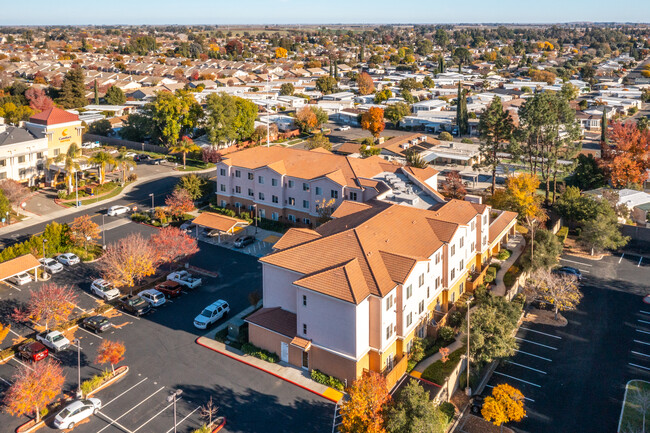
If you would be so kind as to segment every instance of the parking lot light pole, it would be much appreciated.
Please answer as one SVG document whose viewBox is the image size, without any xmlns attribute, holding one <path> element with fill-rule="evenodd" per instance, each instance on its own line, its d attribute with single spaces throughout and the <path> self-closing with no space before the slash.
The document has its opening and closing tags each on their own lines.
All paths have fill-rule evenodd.
<svg viewBox="0 0 650 433">
<path fill-rule="evenodd" d="M 105 214 L 102 214 L 102 248 L 104 249 L 106 248 L 105 239 Z"/>
<path fill-rule="evenodd" d="M 44 237 L 43 238 L 43 256 L 44 260 L 46 258 L 45 249 L 45 243 L 49 241 Z"/>
<path fill-rule="evenodd" d="M 177 397 L 181 395 L 184 392 L 181 390 L 177 390 L 173 392 L 172 393 L 172 394 L 167 397 L 167 401 L 169 402 L 173 402 L 174 422 L 174 433 L 177 433 L 177 424 L 176 405 Z"/>
<path fill-rule="evenodd" d="M 255 222 L 255 234 L 259 233 L 258 232 L 257 220 L 258 216 L 258 211 L 257 204 L 254 204 L 253 206 L 255 209 L 254 224 Z"/>
<path fill-rule="evenodd" d="M 76 207 L 79 207 L 78 192 L 78 185 L 77 172 L 75 169 L 75 186 L 76 200 L 76 204 L 75 202 Z"/>
<path fill-rule="evenodd" d="M 474 297 L 471 297 L 466 301 L 467 305 L 467 363 L 466 367 L 467 371 L 467 378 L 466 395 L 471 397 L 470 376 L 470 351 L 469 353 L 470 345 L 470 304 Z"/>
<path fill-rule="evenodd" d="M 151 211 L 153 214 L 154 210 L 154 193 L 150 193 L 149 195 L 151 198 Z"/>
<path fill-rule="evenodd" d="M 78 358 L 78 384 L 77 395 L 80 399 L 82 397 L 81 384 L 81 379 L 80 375 L 81 371 L 80 360 L 80 340 L 75 338 L 73 342 L 77 346 Z"/>
</svg>

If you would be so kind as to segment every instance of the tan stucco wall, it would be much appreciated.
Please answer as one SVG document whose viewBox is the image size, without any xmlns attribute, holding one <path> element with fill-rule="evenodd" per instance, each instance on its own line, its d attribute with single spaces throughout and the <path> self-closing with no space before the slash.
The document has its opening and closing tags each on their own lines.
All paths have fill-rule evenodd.
<svg viewBox="0 0 650 433">
<path fill-rule="evenodd" d="M 51 134 L 51 138 L 48 141 L 48 156 L 55 157 L 55 149 L 59 149 L 59 154 L 65 154 L 72 143 L 76 143 L 80 150 L 82 141 L 82 134 L 78 132 L 77 127 L 81 127 L 81 122 L 75 123 L 75 124 L 59 127 L 55 125 L 47 126 L 46 131 Z"/>
</svg>

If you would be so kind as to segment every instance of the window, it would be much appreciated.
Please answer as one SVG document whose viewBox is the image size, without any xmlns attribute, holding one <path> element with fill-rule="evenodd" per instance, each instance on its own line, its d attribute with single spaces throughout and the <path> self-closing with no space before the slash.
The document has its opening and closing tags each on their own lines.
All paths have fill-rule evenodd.
<svg viewBox="0 0 650 433">
<path fill-rule="evenodd" d="M 331 190 L 331 198 L 338 199 L 338 191 L 336 190 Z"/>
<path fill-rule="evenodd" d="M 44 154 L 42 153 L 44 152 L 37 152 L 37 154 L 36 154 L 38 159 L 42 159 Z"/>
<path fill-rule="evenodd" d="M 441 283 L 441 278 L 439 277 L 437 277 L 435 281 L 435 289 L 437 290 L 439 287 Z"/>
<path fill-rule="evenodd" d="M 252 197 L 254 197 L 254 192 L 252 188 L 248 188 L 248 195 Z"/>
<path fill-rule="evenodd" d="M 350 192 L 349 196 L 350 200 L 356 201 L 357 199 L 357 193 L 355 192 Z"/>
<path fill-rule="evenodd" d="M 225 200 L 221 200 L 221 207 L 225 208 L 227 206 L 227 202 Z"/>
<path fill-rule="evenodd" d="M 424 285 L 424 281 L 425 277 L 424 273 L 419 276 L 419 287 L 422 287 Z"/>
<path fill-rule="evenodd" d="M 393 328 L 392 324 L 386 327 L 386 337 L 387 341 L 391 337 L 393 332 Z"/>
<path fill-rule="evenodd" d="M 288 220 L 291 222 L 294 222 L 294 224 L 296 220 L 294 215 L 289 214 L 288 216 Z"/>
<path fill-rule="evenodd" d="M 429 298 L 430 296 L 430 288 L 428 285 L 427 289 L 427 293 L 426 297 Z"/>
<path fill-rule="evenodd" d="M 482 245 L 486 245 L 487 243 L 487 237 L 485 236 L 483 236 L 482 241 Z"/>
<path fill-rule="evenodd" d="M 236 178 L 240 178 L 241 176 L 241 172 L 240 170 L 236 170 L 235 172 L 235 176 Z"/>
<path fill-rule="evenodd" d="M 22 155 L 18 157 L 18 163 L 24 163 L 26 159 L 25 160 L 25 155 Z"/>
<path fill-rule="evenodd" d="M 390 310 L 393 304 L 393 300 L 392 296 L 389 296 L 386 300 L 386 311 Z"/>
<path fill-rule="evenodd" d="M 255 206 L 253 205 L 249 205 L 248 208 L 249 211 L 252 212 L 255 210 Z"/>
<path fill-rule="evenodd" d="M 307 333 L 307 324 L 303 324 L 303 334 L 306 335 Z"/>
<path fill-rule="evenodd" d="M 427 262 L 427 273 L 431 272 L 430 271 L 430 262 Z"/>
<path fill-rule="evenodd" d="M 291 197 L 289 197 L 288 200 L 288 204 L 292 206 L 295 206 L 295 198 Z"/>
<path fill-rule="evenodd" d="M 271 181 L 271 185 L 273 186 L 277 186 L 278 184 L 278 180 L 274 178 L 272 178 Z"/>
<path fill-rule="evenodd" d="M 236 186 L 235 188 L 235 192 L 239 194 L 241 193 L 241 188 L 240 186 Z"/>
<path fill-rule="evenodd" d="M 475 250 L 475 244 L 473 241 L 470 246 L 470 253 L 474 252 Z"/>
<path fill-rule="evenodd" d="M 424 310 L 424 300 L 420 301 L 418 309 L 419 314 L 423 314 L 422 313 Z"/>
<path fill-rule="evenodd" d="M 436 265 L 440 263 L 441 258 L 441 254 L 442 253 L 438 252 L 435 257 L 435 263 Z"/>
<path fill-rule="evenodd" d="M 456 294 L 454 293 L 452 293 L 451 300 L 452 305 L 455 301 Z"/>
<path fill-rule="evenodd" d="M 239 202 L 235 202 L 235 207 L 237 208 L 241 208 L 241 203 Z"/>
<path fill-rule="evenodd" d="M 309 201 L 305 200 L 303 200 L 302 206 L 304 207 L 302 208 L 309 209 L 310 205 L 309 206 Z"/>
<path fill-rule="evenodd" d="M 412 322 L 412 312 L 407 315 L 407 327 L 410 326 L 411 326 Z"/>
<path fill-rule="evenodd" d="M 5 167 L 6 165 L 6 159 L 1 159 L 0 162 L 0 167 Z"/>
<path fill-rule="evenodd" d="M 459 272 L 462 272 L 464 268 L 464 260 L 461 260 L 459 264 Z"/>
<path fill-rule="evenodd" d="M 451 247 L 451 251 L 450 255 L 453 256 L 455 255 L 455 245 L 452 245 Z"/>
<path fill-rule="evenodd" d="M 54 156 L 58 156 L 60 153 L 60 149 L 56 148 L 58 149 L 54 149 L 53 154 Z"/>
<path fill-rule="evenodd" d="M 220 170 L 220 174 L 221 176 L 225 176 L 226 175 L 226 171 L 225 168 L 221 168 Z"/>
<path fill-rule="evenodd" d="M 465 238 L 461 237 L 459 242 L 459 246 L 461 249 L 464 245 L 464 239 Z"/>
<path fill-rule="evenodd" d="M 459 294 L 462 294 L 464 290 L 464 283 L 461 283 L 459 287 Z"/>
<path fill-rule="evenodd" d="M 279 214 L 277 212 L 273 212 L 271 215 L 271 219 L 274 221 L 278 221 L 279 217 Z"/>
<path fill-rule="evenodd" d="M 253 173 L 248 173 L 248 178 L 249 180 L 253 180 L 254 178 L 254 177 Z"/>
<path fill-rule="evenodd" d="M 265 197 L 264 193 L 260 192 L 259 194 L 258 192 L 258 196 L 259 200 L 264 200 L 265 198 Z"/>
<path fill-rule="evenodd" d="M 303 191 L 309 191 L 310 189 L 309 185 L 310 184 L 306 183 L 301 184 L 303 185 Z"/>
<path fill-rule="evenodd" d="M 322 189 L 320 187 L 316 187 L 315 190 L 316 195 L 318 196 L 322 195 Z"/>
<path fill-rule="evenodd" d="M 450 279 L 453 280 L 454 280 L 455 276 L 455 269 L 451 269 L 450 275 Z"/>
<path fill-rule="evenodd" d="M 307 306 L 307 298 L 305 294 L 304 296 L 303 294 L 302 299 L 303 306 Z"/>
<path fill-rule="evenodd" d="M 483 225 L 487 225 L 487 215 L 484 215 L 483 218 Z"/>
<path fill-rule="evenodd" d="M 19 172 L 19 177 L 22 179 L 26 177 L 26 169 L 20 169 Z"/>
<path fill-rule="evenodd" d="M 274 203 L 278 203 L 279 201 L 278 196 L 274 195 L 272 195 L 272 202 Z"/>
<path fill-rule="evenodd" d="M 288 182 L 288 186 L 289 188 L 293 188 L 294 186 L 294 182 L 293 180 L 289 180 Z"/>
<path fill-rule="evenodd" d="M 409 285 L 406 290 L 406 298 L 409 299 L 412 295 L 412 285 Z"/>
<path fill-rule="evenodd" d="M 475 229 L 475 221 L 472 221 L 471 224 L 471 231 L 474 231 Z"/>
<path fill-rule="evenodd" d="M 258 183 L 260 184 L 264 184 L 264 177 L 262 176 L 258 176 Z"/>
<path fill-rule="evenodd" d="M 259 209 L 259 214 L 260 218 L 265 218 L 265 209 Z"/>
<path fill-rule="evenodd" d="M 311 222 L 309 218 L 304 218 L 303 221 L 304 224 L 307 225 L 311 225 Z"/>
<path fill-rule="evenodd" d="M 224 184 L 220 184 L 220 190 L 221 192 L 225 192 L 226 190 L 226 185 Z"/>
</svg>

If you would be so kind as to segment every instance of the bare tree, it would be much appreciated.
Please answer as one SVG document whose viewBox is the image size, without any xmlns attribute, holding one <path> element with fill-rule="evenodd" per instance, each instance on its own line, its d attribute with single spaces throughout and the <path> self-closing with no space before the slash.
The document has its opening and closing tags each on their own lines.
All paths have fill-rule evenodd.
<svg viewBox="0 0 650 433">
<path fill-rule="evenodd" d="M 575 277 L 566 275 L 555 274 L 546 269 L 539 269 L 529 278 L 524 289 L 525 296 L 535 299 L 543 300 L 553 305 L 555 314 L 555 320 L 557 320 L 559 311 L 575 310 L 583 295 L 579 288 Z"/>
<path fill-rule="evenodd" d="M 208 419 L 208 427 L 212 427 L 212 420 L 214 416 L 218 413 L 219 407 L 214 404 L 211 396 L 209 400 L 205 405 L 201 407 L 200 411 L 200 415 L 202 419 Z"/>
<path fill-rule="evenodd" d="M 15 206 L 19 206 L 27 197 L 29 193 L 29 189 L 22 184 L 12 179 L 5 179 L 0 182 L 0 189 L 11 203 L 11 204 Z"/>
</svg>

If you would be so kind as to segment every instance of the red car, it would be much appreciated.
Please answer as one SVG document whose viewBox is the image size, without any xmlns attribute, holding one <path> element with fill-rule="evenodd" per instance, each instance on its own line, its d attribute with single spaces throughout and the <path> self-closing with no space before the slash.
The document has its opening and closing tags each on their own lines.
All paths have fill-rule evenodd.
<svg viewBox="0 0 650 433">
<path fill-rule="evenodd" d="M 39 342 L 32 342 L 27 344 L 20 347 L 18 352 L 19 356 L 25 360 L 36 362 L 46 358 L 50 354 L 46 346 Z"/>
<path fill-rule="evenodd" d="M 168 298 L 174 298 L 180 296 L 182 292 L 182 286 L 177 282 L 168 280 L 156 286 L 155 289 L 161 292 Z"/>
</svg>

